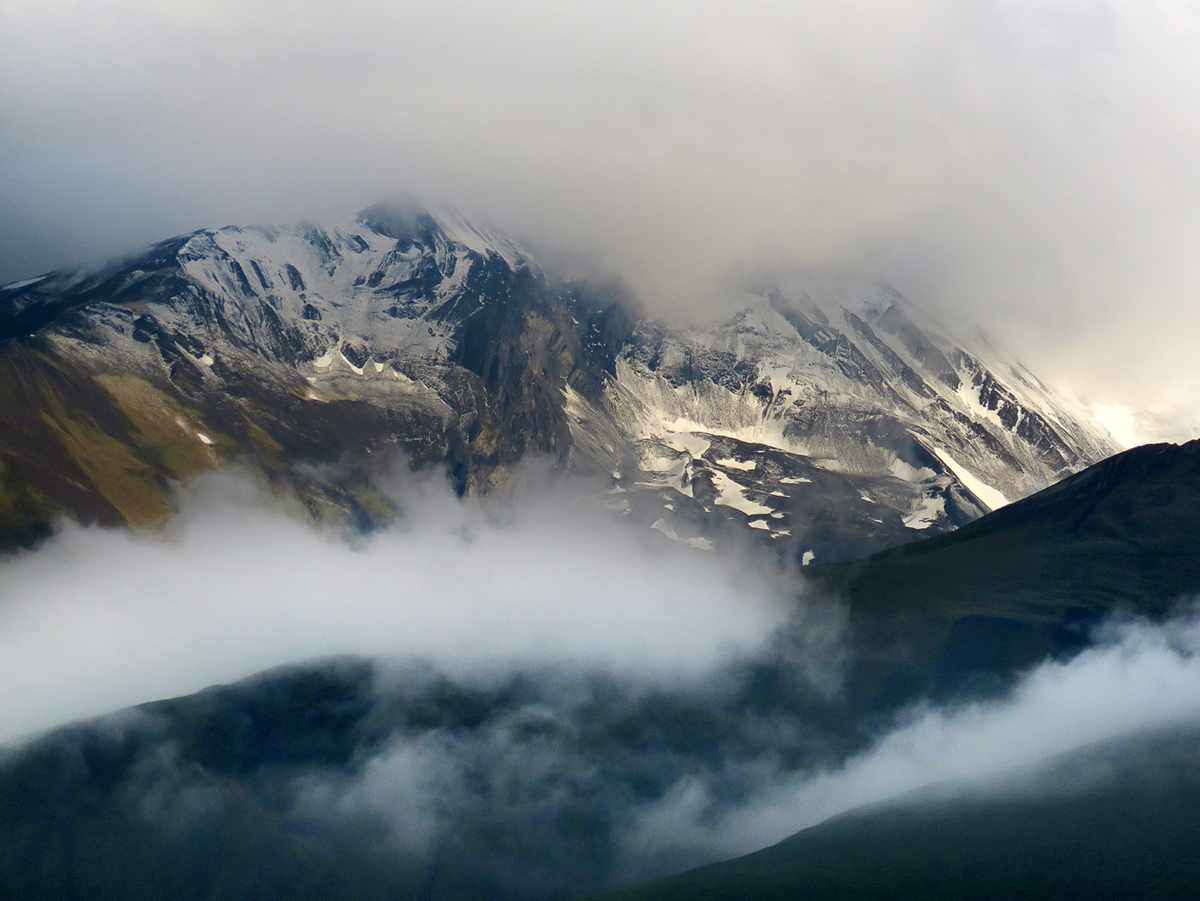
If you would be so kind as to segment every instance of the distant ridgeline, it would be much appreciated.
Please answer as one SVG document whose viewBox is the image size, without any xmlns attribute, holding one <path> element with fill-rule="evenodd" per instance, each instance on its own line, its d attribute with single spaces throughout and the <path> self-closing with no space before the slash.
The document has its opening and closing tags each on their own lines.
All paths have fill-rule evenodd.
<svg viewBox="0 0 1200 901">
<path fill-rule="evenodd" d="M 766 279 L 731 292 L 732 316 L 708 329 L 677 328 L 646 318 L 621 284 L 555 273 L 497 230 L 453 212 L 401 199 L 369 208 L 342 224 L 210 229 L 175 238 L 95 270 L 62 271 L 0 288 L 0 540 L 27 543 L 63 514 L 88 522 L 142 526 L 170 515 L 172 483 L 238 459 L 302 498 L 314 515 L 368 526 L 392 512 L 371 481 L 399 455 L 414 466 L 443 465 L 460 492 L 485 493 L 530 454 L 548 458 L 563 470 L 600 477 L 605 504 L 661 538 L 704 548 L 749 539 L 799 563 L 846 561 L 955 528 L 1112 454 L 1116 446 L 1088 414 L 985 343 L 969 349 L 886 285 L 794 276 Z"/>
</svg>

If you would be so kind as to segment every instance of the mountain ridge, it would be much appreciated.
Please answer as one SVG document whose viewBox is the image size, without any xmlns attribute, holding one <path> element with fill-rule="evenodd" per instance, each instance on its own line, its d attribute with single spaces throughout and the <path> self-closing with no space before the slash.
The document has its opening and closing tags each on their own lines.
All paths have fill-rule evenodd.
<svg viewBox="0 0 1200 901">
<path fill-rule="evenodd" d="M 5 527 L 15 534 L 64 513 L 111 523 L 145 524 L 170 507 L 169 482 L 240 457 L 300 495 L 315 513 L 359 520 L 387 514 L 369 482 L 379 456 L 398 451 L 416 465 L 445 465 L 459 491 L 485 494 L 529 455 L 548 455 L 560 468 L 610 480 L 607 504 L 666 537 L 708 548 L 734 535 L 765 542 L 801 562 L 849 559 L 967 523 L 993 507 L 1033 491 L 1116 450 L 1105 431 L 1018 367 L 983 363 L 885 284 L 777 278 L 734 294 L 739 311 L 707 328 L 678 328 L 650 318 L 622 284 L 555 276 L 509 238 L 452 210 L 401 199 L 370 207 L 340 224 L 210 228 L 172 239 L 96 270 L 53 273 L 0 289 L 0 355 L 34 358 L 76 386 L 68 392 L 109 411 L 71 410 L 29 384 L 0 423 L 0 464 L 35 494 L 11 503 Z M 81 446 L 105 442 L 116 431 L 111 473 L 88 472 Z M 32 465 L 20 449 L 32 438 L 61 469 L 56 480 Z M 315 479 L 301 468 L 335 463 L 355 476 Z"/>
</svg>

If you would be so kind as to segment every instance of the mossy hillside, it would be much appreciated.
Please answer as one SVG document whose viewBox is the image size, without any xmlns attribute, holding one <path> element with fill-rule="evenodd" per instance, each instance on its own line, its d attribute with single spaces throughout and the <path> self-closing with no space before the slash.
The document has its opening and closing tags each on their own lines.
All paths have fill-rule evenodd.
<svg viewBox="0 0 1200 901">
<path fill-rule="evenodd" d="M 140 446 L 154 449 L 163 465 L 175 478 L 186 479 L 220 466 L 227 455 L 236 452 L 239 444 L 204 421 L 202 414 L 194 408 L 186 407 L 175 398 L 160 390 L 144 379 L 131 374 L 104 374 L 96 378 L 106 388 L 134 426 Z"/>
<path fill-rule="evenodd" d="M 262 385 L 249 384 L 241 396 L 190 395 L 165 379 L 161 384 L 133 371 L 104 371 L 75 356 L 63 356 L 60 346 L 34 338 L 10 340 L 0 348 L 0 543 L 12 547 L 46 533 L 56 519 L 64 516 L 86 523 L 148 527 L 162 522 L 175 511 L 174 488 L 180 482 L 237 460 L 263 473 L 274 485 L 298 495 L 315 520 L 369 524 L 386 519 L 392 508 L 370 485 L 375 470 L 352 461 L 359 443 L 386 452 L 378 439 L 395 431 L 379 421 L 387 418 L 370 402 L 349 398 L 325 404 L 296 397 L 284 405 Z"/>
</svg>

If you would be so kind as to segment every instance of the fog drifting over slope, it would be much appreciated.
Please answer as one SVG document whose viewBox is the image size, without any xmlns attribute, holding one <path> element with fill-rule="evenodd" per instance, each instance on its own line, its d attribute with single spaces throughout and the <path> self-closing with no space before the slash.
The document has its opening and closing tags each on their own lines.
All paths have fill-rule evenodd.
<svg viewBox="0 0 1200 901">
<path fill-rule="evenodd" d="M 210 0 L 9 0 L 0 6 L 0 280 L 11 280 L 199 227 L 341 216 L 405 188 L 482 208 L 516 230 L 606 255 L 652 305 L 663 308 L 713 307 L 712 279 L 732 266 L 789 263 L 862 269 L 996 332 L 1034 367 L 1103 402 L 1194 406 L 1200 378 L 1186 363 L 1197 324 L 1200 124 L 1200 7 L 1188 0 L 917 0 L 902 4 L 809 0 L 735 4 L 723 0 L 591 3 L 351 0 L 346 3 Z"/>
<path fill-rule="evenodd" d="M 425 659 L 453 674 L 558 664 L 668 682 L 698 678 L 727 659 L 753 650 L 794 610 L 798 587 L 774 569 L 678 548 L 655 532 L 638 533 L 587 503 L 572 503 L 583 486 L 542 487 L 527 499 L 492 511 L 455 499 L 442 479 L 406 485 L 401 501 L 404 513 L 398 524 L 349 543 L 344 535 L 320 532 L 246 476 L 223 473 L 199 479 L 189 487 L 182 511 L 160 534 L 67 526 L 37 550 L 0 561 L 0 742 L 61 723 L 238 679 L 273 666 L 332 655 Z"/>
<path fill-rule="evenodd" d="M 998 793 L 1021 792 L 1033 774 L 1005 772 L 1045 760 L 1058 754 L 1119 737 L 1136 735 L 1176 725 L 1200 725 L 1200 618 L 1191 614 L 1163 625 L 1131 622 L 1110 626 L 1098 644 L 1068 662 L 1046 662 L 1024 676 L 1009 696 L 999 701 L 948 706 L 922 705 L 909 711 L 900 724 L 868 749 L 834 770 L 765 779 L 757 797 L 715 824 L 703 815 L 711 801 L 704 781 L 683 779 L 663 804 L 645 813 L 641 827 L 633 832 L 630 847 L 701 847 L 711 859 L 751 852 L 851 808 L 885 800 L 934 783 L 959 780 L 983 780 L 974 787 L 959 782 L 955 790 Z M 1083 791 L 1104 779 L 1104 773 L 1077 771 L 1057 787 L 1065 793 Z"/>
<path fill-rule="evenodd" d="M 842 811 L 940 780 L 983 777 L 1096 741 L 1176 723 L 1200 723 L 1200 620 L 1190 615 L 1164 625 L 1112 625 L 1097 646 L 1068 662 L 1048 662 L 1022 678 L 1009 698 L 984 704 L 915 708 L 879 734 L 864 736 L 837 706 L 837 677 L 847 657 L 837 608 L 805 592 L 797 576 L 756 558 L 686 549 L 577 499 L 596 486 L 540 481 L 530 469 L 524 493 L 487 507 L 453 498 L 441 479 L 410 477 L 392 487 L 403 513 L 397 524 L 361 538 L 319 530 L 244 474 L 218 473 L 188 487 L 181 512 L 160 534 L 66 527 L 39 549 L 0 561 L 0 742 L 72 719 L 240 678 L 267 667 L 350 653 L 379 659 L 373 690 L 383 709 L 435 709 L 442 679 L 485 705 L 469 726 L 417 720 L 361 750 L 352 768 L 315 767 L 282 783 L 288 820 L 353 836 L 361 822 L 383 829 L 407 865 L 424 866 L 461 840 L 487 877 L 531 897 L 660 874 L 759 848 Z M 161 746 L 150 743 L 114 798 L 154 800 L 138 815 L 184 830 L 196 815 L 245 796 L 248 786 L 178 760 L 168 731 Z M 98 729 L 161 729 L 162 714 L 108 718 Z M 586 824 L 566 836 L 544 826 L 559 821 Z M 760 698 L 755 666 L 772 674 Z M 796 685 L 779 694 L 779 677 Z M 859 747 L 843 761 L 838 748 Z"/>
<path fill-rule="evenodd" d="M 453 847 L 458 830 L 482 821 L 501 829 L 517 823 L 526 853 L 544 853 L 547 870 L 570 871 L 570 852 L 547 844 L 532 824 L 551 821 L 597 794 L 610 808 L 616 881 L 638 881 L 758 850 L 839 813 L 877 802 L 909 803 L 904 793 L 940 782 L 940 797 L 1010 797 L 1024 792 L 1078 794 L 1105 787 L 1117 774 L 1105 760 L 1104 742 L 1154 734 L 1171 727 L 1200 728 L 1200 619 L 1190 615 L 1166 625 L 1127 623 L 1111 629 L 1098 645 L 1068 662 L 1047 662 L 1024 676 L 1007 698 L 988 702 L 913 708 L 859 754 L 834 767 L 790 767 L 766 748 L 755 758 L 739 753 L 774 729 L 780 736 L 799 726 L 746 709 L 732 733 L 720 739 L 729 756 L 714 760 L 706 746 L 691 755 L 660 755 L 652 762 L 669 787 L 659 800 L 628 798 L 612 808 L 610 802 L 640 776 L 637 758 L 615 763 L 601 751 L 573 741 L 596 711 L 583 703 L 569 680 L 525 708 L 499 712 L 477 731 L 438 729 L 400 736 L 348 778 L 318 773 L 303 784 L 296 802 L 303 815 L 319 822 L 371 812 L 390 824 L 399 847 L 407 854 L 430 855 L 439 842 Z M 1156 761 L 1129 757 L 1125 765 L 1152 781 Z M 721 677 L 691 686 L 696 697 L 720 695 Z M 504 854 L 488 848 L 482 866 L 494 866 Z M 1054 756 L 1085 749 L 1066 763 Z"/>
</svg>

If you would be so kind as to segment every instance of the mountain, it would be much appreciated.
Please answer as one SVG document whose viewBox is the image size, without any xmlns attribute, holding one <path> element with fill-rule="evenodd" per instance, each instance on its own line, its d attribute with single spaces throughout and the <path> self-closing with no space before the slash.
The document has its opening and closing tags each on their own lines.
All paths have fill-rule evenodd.
<svg viewBox="0 0 1200 901">
<path fill-rule="evenodd" d="M 446 464 L 462 490 L 481 491 L 524 454 L 542 452 L 564 461 L 570 447 L 560 392 L 569 381 L 584 392 L 607 367 L 626 330 L 623 300 L 598 290 L 583 297 L 550 284 L 504 239 L 404 201 L 370 208 L 344 227 L 224 228 L 176 238 L 94 272 L 56 273 L 0 292 L 4 319 L 0 387 L 5 396 L 0 445 L 4 466 L 5 524 L 17 532 L 60 511 L 98 522 L 142 525 L 166 515 L 169 482 L 239 457 L 299 492 L 312 506 L 363 516 L 387 513 L 366 488 L 378 458 L 399 451 L 415 464 Z"/>
<path fill-rule="evenodd" d="M 513 240 L 450 209 L 401 199 L 373 206 L 341 224 L 212 228 L 170 240 L 95 270 L 63 271 L 0 287 L 0 531 L 8 542 L 31 540 L 61 513 L 100 523 L 142 525 L 158 521 L 172 510 L 171 484 L 237 459 L 298 494 L 315 514 L 368 524 L 390 513 L 372 481 L 399 453 L 414 466 L 445 465 L 458 490 L 481 495 L 506 482 L 514 466 L 532 455 L 601 480 L 600 502 L 666 537 L 706 548 L 727 541 L 758 540 L 801 562 L 846 560 L 959 526 L 1114 452 L 1113 440 L 1083 409 L 986 344 L 970 350 L 886 285 L 804 276 L 774 277 L 730 291 L 731 316 L 706 328 L 682 328 L 648 318 L 621 284 L 555 274 Z"/>
</svg>

